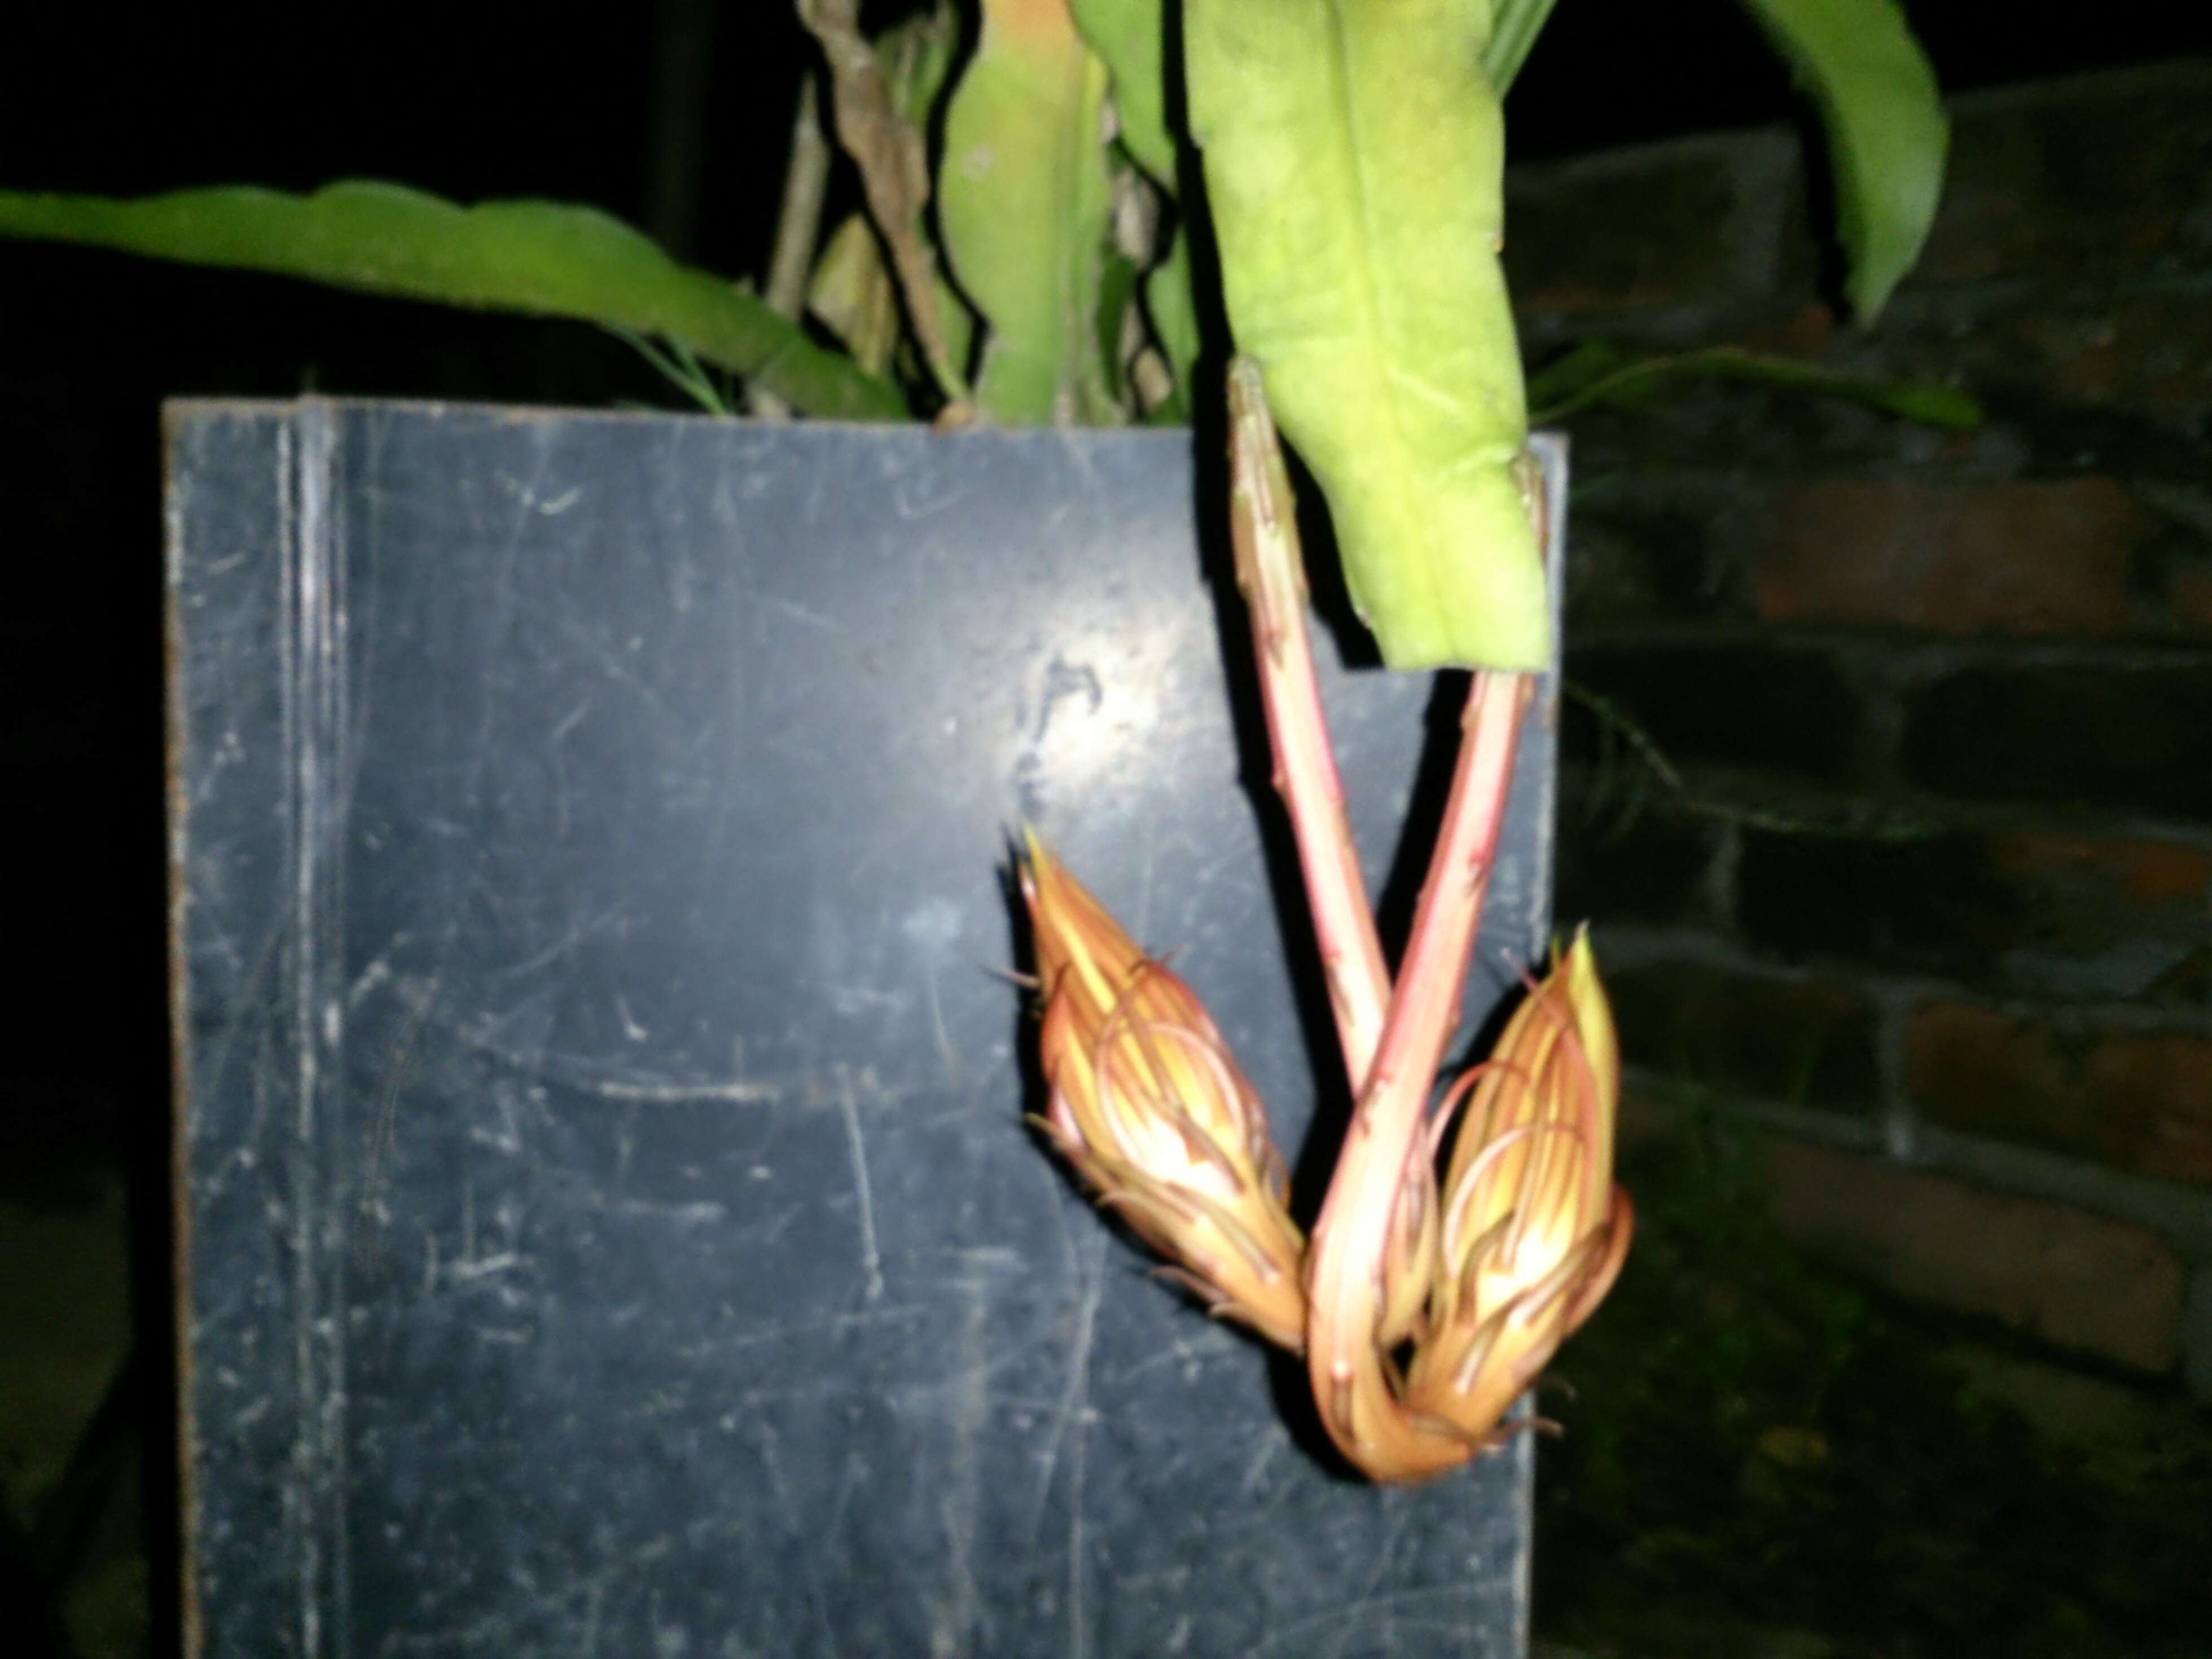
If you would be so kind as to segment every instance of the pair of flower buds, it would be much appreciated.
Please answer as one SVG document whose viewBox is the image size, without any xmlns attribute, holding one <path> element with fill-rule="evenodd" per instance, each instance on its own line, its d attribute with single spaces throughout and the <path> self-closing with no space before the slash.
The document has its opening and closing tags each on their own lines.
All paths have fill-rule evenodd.
<svg viewBox="0 0 2212 1659">
<path fill-rule="evenodd" d="M 1504 1414 L 1607 1291 L 1629 1242 L 1630 1206 L 1610 1175 L 1618 1064 L 1611 1018 L 1585 933 L 1579 934 L 1512 1015 L 1491 1059 L 1460 1079 L 1419 1137 L 1380 1231 L 1389 1249 L 1370 1268 L 1368 1330 L 1340 1334 L 1365 1342 L 1349 1374 L 1324 1370 L 1323 1418 L 1344 1452 L 1376 1480 L 1416 1479 L 1504 1438 Z M 1021 872 L 1044 1000 L 1040 1040 L 1049 1097 L 1043 1127 L 1083 1180 L 1207 1305 L 1296 1353 L 1309 1346 L 1309 1241 L 1286 1209 L 1285 1170 L 1261 1103 L 1199 1000 L 1177 975 L 1146 953 L 1066 870 L 1032 840 Z M 1361 1381 L 1379 1381 L 1388 1397 L 1361 1398 Z M 1436 1160 L 1447 1135 L 1451 1147 L 1440 1182 Z"/>
<path fill-rule="evenodd" d="M 1021 865 L 1041 996 L 1046 1132 L 1104 1206 L 1120 1215 L 1209 1306 L 1304 1358 L 1322 1419 L 1339 1449 L 1375 1480 L 1409 1480 L 1452 1467 L 1510 1435 L 1504 1414 L 1610 1288 L 1629 1245 L 1632 1209 L 1611 1176 L 1620 1064 L 1613 1026 L 1585 933 L 1577 936 L 1514 1012 L 1490 1059 L 1460 1079 L 1431 1111 L 1431 1086 L 1453 1029 L 1510 777 L 1529 682 L 1516 673 L 1474 675 L 1451 793 L 1395 987 L 1382 960 L 1313 672 L 1290 489 L 1256 367 L 1240 359 L 1230 373 L 1232 530 L 1279 787 L 1288 808 L 1355 1107 L 1323 1209 L 1309 1239 L 1286 1210 L 1284 1169 L 1261 1103 L 1190 988 L 1138 945 L 1032 836 Z"/>
</svg>

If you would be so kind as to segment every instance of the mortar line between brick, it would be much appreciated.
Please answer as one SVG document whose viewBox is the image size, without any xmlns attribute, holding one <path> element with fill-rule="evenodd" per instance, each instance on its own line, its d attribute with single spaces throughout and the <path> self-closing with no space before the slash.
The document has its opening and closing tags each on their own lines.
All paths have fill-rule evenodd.
<svg viewBox="0 0 2212 1659">
<path fill-rule="evenodd" d="M 1846 841 L 1907 841 L 1949 831 L 1966 830 L 2033 835 L 2064 835 L 2097 842 L 2156 842 L 2212 851 L 2212 823 L 2124 813 L 2077 803 L 1954 799 L 1920 791 L 1899 790 L 1891 799 L 1846 791 L 1820 799 L 1811 789 L 1793 796 L 1778 789 L 1766 800 L 1753 799 L 1742 789 L 1725 793 L 1711 788 L 1711 775 L 1686 764 L 1680 769 L 1700 798 L 1745 809 L 1765 805 L 1786 812 L 1794 807 L 1802 811 L 1832 802 L 1871 802 L 1883 809 L 1882 816 L 1857 828 L 1846 824 L 1833 830 L 1833 838 Z"/>
<path fill-rule="evenodd" d="M 1875 1009 L 1874 1042 L 1877 1081 L 1881 1103 L 1881 1137 L 1884 1150 L 1893 1158 L 1911 1163 L 1919 1156 L 1921 1126 L 1912 1106 L 1907 1082 L 1905 1034 L 1912 999 L 1890 987 L 1869 988 L 1868 998 Z"/>
<path fill-rule="evenodd" d="M 1821 821 L 1820 836 L 1853 842 L 1910 837 L 1886 833 L 1907 824 L 1927 835 L 1961 830 L 2076 835 L 2101 841 L 2157 841 L 2212 851 L 2212 823 L 2133 813 L 2073 802 L 1984 800 L 1947 797 L 1905 787 L 1885 791 L 1847 787 L 1756 769 L 1680 761 L 1669 757 L 1696 800 L 1717 810 L 1700 811 L 1697 803 L 1674 808 L 1692 816 L 1729 823 L 1730 811 L 1770 809 Z M 1595 772 L 1587 761 L 1562 763 L 1563 789 L 1571 795 Z M 1850 811 L 1878 808 L 1876 816 L 1859 821 L 1846 816 Z"/>
<path fill-rule="evenodd" d="M 1728 1096 L 1632 1066 L 1625 1073 L 1628 1090 L 1662 1102 L 1711 1109 L 1720 1116 L 1838 1149 L 1879 1157 L 1900 1166 L 1967 1180 L 1994 1193 L 2062 1204 L 2154 1231 L 2191 1269 L 2212 1269 L 2212 1192 L 2115 1171 L 2103 1166 L 1929 1126 L 1919 1129 L 1913 1158 L 1896 1158 L 1887 1153 L 1881 1124 L 1786 1103 Z"/>
<path fill-rule="evenodd" d="M 1758 647 L 1777 653 L 1802 653 L 1863 660 L 1869 670 L 1887 672 L 1902 687 L 1961 668 L 2115 668 L 2142 671 L 2197 667 L 2212 661 L 2212 645 L 2195 642 L 2103 638 L 1976 637 L 1829 624 L 1775 624 L 1755 618 L 1685 619 L 1655 617 L 1614 623 L 1587 623 L 1573 629 L 1568 642 L 1567 670 L 1572 677 L 1576 653 L 1616 648 L 1682 649 Z"/>
<path fill-rule="evenodd" d="M 2208 1029 L 2207 1016 L 2188 1005 L 2011 995 L 1941 975 L 1872 970 L 1847 958 L 1816 957 L 1800 962 L 1778 963 L 1702 930 L 1600 921 L 1595 928 L 1601 960 L 1609 972 L 1678 962 L 1723 969 L 1777 985 L 1846 982 L 1872 1000 L 1894 999 L 1901 1007 L 1928 1000 L 1963 1000 L 2021 1020 L 2087 1025 L 2117 1032 L 2193 1031 Z"/>
</svg>

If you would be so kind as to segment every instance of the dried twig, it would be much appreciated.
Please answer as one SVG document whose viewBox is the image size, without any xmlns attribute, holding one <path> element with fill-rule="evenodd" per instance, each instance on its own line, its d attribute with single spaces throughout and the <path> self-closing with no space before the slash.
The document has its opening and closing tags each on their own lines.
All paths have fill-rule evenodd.
<svg viewBox="0 0 2212 1659">
<path fill-rule="evenodd" d="M 780 315 L 796 320 L 803 307 L 826 194 L 830 156 L 819 122 L 817 77 L 810 71 L 803 80 L 794 122 L 779 216 L 763 298 Z"/>
<path fill-rule="evenodd" d="M 965 402 L 968 391 L 948 349 L 938 309 L 933 260 L 920 234 L 919 220 L 928 201 L 929 185 L 926 147 L 921 130 L 898 108 L 879 56 L 859 29 L 857 0 L 796 0 L 799 16 L 820 45 L 830 71 L 835 123 L 840 143 L 859 168 L 870 212 L 891 257 L 917 342 L 939 391 L 956 404 Z"/>
<path fill-rule="evenodd" d="M 803 79 L 792 132 L 787 169 L 764 296 L 769 307 L 787 319 L 797 322 L 802 310 L 824 203 L 830 156 L 820 126 L 816 76 L 810 71 Z M 772 421 L 789 418 L 789 404 L 775 394 L 754 386 L 747 391 L 749 409 L 755 416 Z"/>
</svg>

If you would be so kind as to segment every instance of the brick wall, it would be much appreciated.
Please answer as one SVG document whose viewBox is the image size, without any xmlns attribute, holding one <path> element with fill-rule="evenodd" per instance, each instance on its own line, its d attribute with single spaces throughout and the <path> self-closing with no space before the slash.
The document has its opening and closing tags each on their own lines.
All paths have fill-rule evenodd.
<svg viewBox="0 0 2212 1659">
<path fill-rule="evenodd" d="M 1795 133 L 1773 130 L 1698 139 L 1518 173 L 1508 184 L 1508 257 L 1532 360 L 1591 336 L 1640 349 L 1732 341 L 1853 368 L 1955 382 L 1984 399 L 1990 421 L 1966 436 L 1911 428 L 1861 408 L 1735 386 L 1685 388 L 1639 409 L 1577 418 L 1570 538 L 1568 785 L 1560 846 L 1562 915 L 1595 915 L 1642 1097 L 1724 1100 L 1778 1127 L 1772 1186 L 1784 1218 L 1913 1295 L 1996 1319 L 2032 1339 L 2212 1393 L 2212 59 L 1984 94 L 1957 101 L 1951 175 L 1929 253 L 1873 331 L 1841 326 L 1820 297 L 1829 268 Z"/>
</svg>

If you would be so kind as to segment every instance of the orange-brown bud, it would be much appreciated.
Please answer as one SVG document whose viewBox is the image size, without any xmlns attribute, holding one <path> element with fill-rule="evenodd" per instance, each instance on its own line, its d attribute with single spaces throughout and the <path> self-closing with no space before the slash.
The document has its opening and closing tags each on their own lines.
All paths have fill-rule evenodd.
<svg viewBox="0 0 2212 1659">
<path fill-rule="evenodd" d="M 1043 1127 L 1088 1186 L 1154 1249 L 1176 1264 L 1216 1311 L 1238 1318 L 1292 1352 L 1304 1342 L 1304 1238 L 1285 1208 L 1283 1165 L 1269 1134 L 1263 1107 L 1196 997 L 1176 975 L 1144 954 L 1105 909 L 1031 837 L 1019 873 L 1032 924 L 1043 1012 L 1039 1043 L 1050 1097 Z"/>
<path fill-rule="evenodd" d="M 1612 1181 L 1620 1060 L 1612 1018 L 1585 930 L 1511 1018 L 1491 1060 L 1472 1077 L 1441 1199 L 1439 1266 L 1431 1299 L 1427 1332 L 1407 1379 L 1407 1405 L 1483 1444 L 1496 1442 L 1501 1416 L 1607 1292 L 1629 1246 L 1633 1212 L 1626 1194 Z"/>
<path fill-rule="evenodd" d="M 1425 1143 L 1417 1143 L 1394 1210 L 1382 1267 L 1382 1296 L 1375 1340 L 1385 1351 L 1417 1338 L 1425 1328 L 1425 1317 L 1437 1265 L 1438 1225 L 1438 1191 L 1431 1162 L 1433 1150 Z"/>
</svg>

